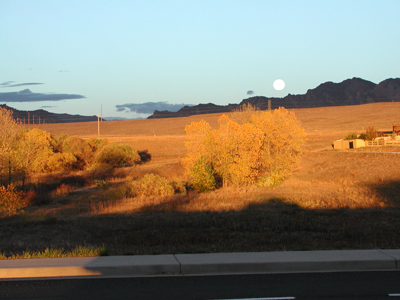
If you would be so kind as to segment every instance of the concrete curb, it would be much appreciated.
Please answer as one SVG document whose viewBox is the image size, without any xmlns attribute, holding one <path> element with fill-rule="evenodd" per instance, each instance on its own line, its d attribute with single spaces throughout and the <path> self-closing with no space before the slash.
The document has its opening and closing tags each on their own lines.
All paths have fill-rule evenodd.
<svg viewBox="0 0 400 300">
<path fill-rule="evenodd" d="M 332 251 L 306 251 L 235 253 L 190 254 L 162 255 L 122 256 L 70 258 L 0 260 L 0 279 L 22 278 L 65 277 L 83 276 L 88 277 L 107 277 L 138 276 L 172 274 L 194 275 L 209 274 L 272 273 L 322 271 L 396 270 L 400 269 L 400 250 L 346 250 L 342 251 L 334 250 Z"/>
<path fill-rule="evenodd" d="M 343 251 L 299 251 L 256 253 L 251 253 L 199 254 L 193 255 L 189 254 L 175 255 L 177 259 L 181 264 L 181 274 L 201 274 L 224 273 L 264 273 L 287 272 L 329 271 L 368 270 L 392 270 L 397 269 L 400 256 L 400 250 L 387 250 L 392 252 L 387 253 L 377 250 L 347 250 Z"/>
</svg>

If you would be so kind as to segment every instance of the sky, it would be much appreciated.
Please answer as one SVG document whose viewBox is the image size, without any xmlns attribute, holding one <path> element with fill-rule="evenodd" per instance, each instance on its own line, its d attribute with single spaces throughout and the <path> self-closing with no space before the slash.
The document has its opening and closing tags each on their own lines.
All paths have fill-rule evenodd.
<svg viewBox="0 0 400 300">
<path fill-rule="evenodd" d="M 239 103 L 250 96 L 283 97 L 289 94 L 303 94 L 327 81 L 338 82 L 355 77 L 378 83 L 386 79 L 400 77 L 400 33 L 400 0 L 246 0 L 241 1 L 231 0 L 108 1 L 0 0 L 0 103 L 22 110 L 44 109 L 52 112 L 109 117 L 140 118 L 150 116 L 155 109 L 175 111 L 185 105 Z M 273 82 L 278 78 L 285 81 L 285 88 L 279 92 L 273 88 Z"/>
</svg>

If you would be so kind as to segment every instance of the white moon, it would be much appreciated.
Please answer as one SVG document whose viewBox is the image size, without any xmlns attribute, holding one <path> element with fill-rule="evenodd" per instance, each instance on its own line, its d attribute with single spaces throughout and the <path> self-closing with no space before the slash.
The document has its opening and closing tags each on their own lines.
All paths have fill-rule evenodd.
<svg viewBox="0 0 400 300">
<path fill-rule="evenodd" d="M 285 83 L 282 79 L 278 79 L 274 81 L 273 85 L 274 89 L 279 91 L 284 89 L 285 87 Z"/>
</svg>

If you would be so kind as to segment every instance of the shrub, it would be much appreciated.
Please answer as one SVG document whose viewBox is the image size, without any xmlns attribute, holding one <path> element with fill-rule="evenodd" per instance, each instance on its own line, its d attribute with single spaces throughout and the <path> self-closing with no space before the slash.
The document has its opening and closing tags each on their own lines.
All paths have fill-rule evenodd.
<svg viewBox="0 0 400 300">
<path fill-rule="evenodd" d="M 351 140 L 356 139 L 358 138 L 358 134 L 354 132 L 353 133 L 349 133 L 346 137 L 345 140 Z"/>
<path fill-rule="evenodd" d="M 94 158 L 96 164 L 104 167 L 107 166 L 117 167 L 121 167 L 133 165 L 138 161 L 140 161 L 140 155 L 128 145 L 122 145 L 115 143 L 110 144 L 106 145 L 101 148 L 97 151 L 95 155 L 95 160 Z"/>
<path fill-rule="evenodd" d="M 70 185 L 62 183 L 54 192 L 53 190 L 53 194 L 58 196 L 65 195 L 71 193 L 74 189 L 74 187 Z"/>
<path fill-rule="evenodd" d="M 47 161 L 47 170 L 50 172 L 61 172 L 68 171 L 72 170 L 74 166 L 76 166 L 77 162 L 78 162 L 76 157 L 71 153 L 55 153 L 49 157 Z"/>
<path fill-rule="evenodd" d="M 25 193 L 24 200 L 25 203 L 30 206 L 39 206 L 51 204 L 53 200 L 49 192 L 46 192 L 40 189 L 37 190 L 39 191 L 29 191 Z"/>
<path fill-rule="evenodd" d="M 204 158 L 200 158 L 190 169 L 191 180 L 189 182 L 194 189 L 199 192 L 204 192 L 214 190 L 216 187 L 216 182 L 213 168 L 210 166 Z"/>
<path fill-rule="evenodd" d="M 259 177 L 259 179 L 257 183 L 256 182 L 256 186 L 261 187 L 273 187 L 278 186 L 282 183 L 285 178 L 278 173 L 274 173 L 269 176 L 265 176 Z"/>
<path fill-rule="evenodd" d="M 184 183 L 180 181 L 176 180 L 177 181 L 172 181 L 170 184 L 174 190 L 174 193 L 177 194 L 185 195 L 187 192 L 187 190 Z"/>
<path fill-rule="evenodd" d="M 15 215 L 17 212 L 17 210 L 23 207 L 23 193 L 21 192 L 16 191 L 16 190 L 13 185 L 12 186 L 11 184 L 6 187 L 2 186 L 0 186 L 0 217 L 9 216 Z"/>
<path fill-rule="evenodd" d="M 138 180 L 130 182 L 128 186 L 130 190 L 129 192 L 129 196 L 164 196 L 173 195 L 175 191 L 173 187 L 169 183 L 167 179 L 158 175 L 151 174 L 147 174 Z"/>
<path fill-rule="evenodd" d="M 124 198 L 127 196 L 128 192 L 128 190 L 126 186 L 120 186 L 122 187 L 112 188 L 108 189 L 105 193 L 105 198 L 110 201 L 123 199 Z"/>
<path fill-rule="evenodd" d="M 357 138 L 364 140 L 366 140 L 366 135 L 367 134 L 364 133 L 360 134 L 361 135 Z"/>
<path fill-rule="evenodd" d="M 368 126 L 368 129 L 366 130 L 365 139 L 370 141 L 374 140 L 377 136 L 377 132 L 374 127 L 375 126 Z"/>
<path fill-rule="evenodd" d="M 90 166 L 93 160 L 94 153 L 93 149 L 89 143 L 81 138 L 74 136 L 68 136 L 63 139 L 62 145 L 62 153 L 69 153 L 76 157 L 76 161 L 74 164 L 74 168 L 81 170 L 85 169 Z"/>
</svg>

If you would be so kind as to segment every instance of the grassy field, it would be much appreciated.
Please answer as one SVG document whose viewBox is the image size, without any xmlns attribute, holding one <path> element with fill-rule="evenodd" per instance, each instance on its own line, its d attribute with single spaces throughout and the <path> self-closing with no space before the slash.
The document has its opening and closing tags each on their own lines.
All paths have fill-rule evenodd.
<svg viewBox="0 0 400 300">
<path fill-rule="evenodd" d="M 202 115 L 184 118 L 101 122 L 100 134 L 102 138 L 121 143 L 128 143 L 139 151 L 145 151 L 152 156 L 149 161 L 134 168 L 115 169 L 108 172 L 80 172 L 72 174 L 56 174 L 34 177 L 31 181 L 60 182 L 67 177 L 74 176 L 65 184 L 52 191 L 50 204 L 28 207 L 25 213 L 16 217 L 0 219 L 0 251 L 6 257 L 27 251 L 40 251 L 46 249 L 78 249 L 82 246 L 100 250 L 111 255 L 138 254 L 261 251 L 336 249 L 400 248 L 400 153 L 400 148 L 390 147 L 368 148 L 358 150 L 338 151 L 332 149 L 333 140 L 345 137 L 350 132 L 363 133 L 369 125 L 379 130 L 391 130 L 393 125 L 400 125 L 400 103 L 380 103 L 342 107 L 333 107 L 293 110 L 307 132 L 307 141 L 299 170 L 277 188 L 227 188 L 208 193 L 199 194 L 192 192 L 186 195 L 112 200 L 98 182 L 104 183 L 109 187 L 115 187 L 124 183 L 129 178 L 139 178 L 148 172 L 164 176 L 171 180 L 187 181 L 180 162 L 185 153 L 185 125 L 204 119 L 216 128 L 219 114 Z M 71 124 L 44 124 L 39 127 L 53 134 L 66 134 L 84 137 L 97 136 L 97 123 L 75 123 Z M 84 184 L 73 184 L 79 178 Z"/>
</svg>

